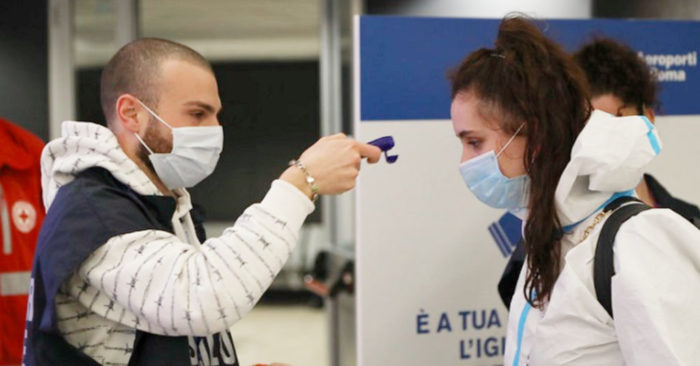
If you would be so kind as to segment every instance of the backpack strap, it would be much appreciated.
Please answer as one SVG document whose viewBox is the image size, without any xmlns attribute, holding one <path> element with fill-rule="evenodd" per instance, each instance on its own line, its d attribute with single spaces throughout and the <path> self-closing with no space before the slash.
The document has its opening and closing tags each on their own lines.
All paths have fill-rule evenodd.
<svg viewBox="0 0 700 366">
<path fill-rule="evenodd" d="M 613 211 L 609 218 L 605 221 L 598 239 L 594 260 L 594 284 L 598 301 L 605 309 L 612 318 L 613 316 L 612 308 L 611 285 L 611 278 L 615 274 L 613 256 L 613 246 L 617 232 L 622 224 L 630 218 L 646 210 L 651 208 L 634 197 L 624 196 L 613 201 L 604 208 L 604 212 Z M 624 204 L 629 202 L 636 202 L 625 206 Z"/>
<path fill-rule="evenodd" d="M 622 196 L 617 198 L 605 206 L 603 209 L 604 212 L 614 211 L 615 210 L 621 206 L 627 203 L 632 202 L 645 205 L 641 200 L 635 197 L 631 196 Z"/>
</svg>

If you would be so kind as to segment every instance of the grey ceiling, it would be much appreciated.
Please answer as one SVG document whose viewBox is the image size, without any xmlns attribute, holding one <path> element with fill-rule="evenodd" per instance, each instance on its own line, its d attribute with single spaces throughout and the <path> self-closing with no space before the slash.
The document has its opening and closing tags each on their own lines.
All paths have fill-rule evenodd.
<svg viewBox="0 0 700 366">
<path fill-rule="evenodd" d="M 194 48 L 212 60 L 287 59 L 310 59 L 318 57 L 319 37 L 320 0 L 139 0 L 140 35 L 166 38 L 182 42 Z M 80 66 L 103 64 L 118 48 L 113 41 L 115 25 L 114 2 L 124 0 L 75 0 L 75 48 L 76 63 Z"/>
</svg>

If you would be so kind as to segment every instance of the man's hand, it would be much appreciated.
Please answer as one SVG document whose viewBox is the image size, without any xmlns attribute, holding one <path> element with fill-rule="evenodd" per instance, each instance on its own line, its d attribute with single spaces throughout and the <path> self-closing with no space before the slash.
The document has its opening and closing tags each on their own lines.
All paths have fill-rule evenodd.
<svg viewBox="0 0 700 366">
<path fill-rule="evenodd" d="M 315 181 L 319 194 L 339 194 L 354 188 L 361 164 L 362 159 L 367 158 L 368 163 L 377 163 L 381 155 L 381 150 L 375 146 L 359 142 L 349 138 L 343 134 L 337 134 L 332 136 L 323 137 L 305 151 L 299 158 Z M 280 178 L 294 185 L 311 198 L 312 193 L 309 185 L 306 181 L 304 172 L 299 167 L 289 167 Z"/>
</svg>

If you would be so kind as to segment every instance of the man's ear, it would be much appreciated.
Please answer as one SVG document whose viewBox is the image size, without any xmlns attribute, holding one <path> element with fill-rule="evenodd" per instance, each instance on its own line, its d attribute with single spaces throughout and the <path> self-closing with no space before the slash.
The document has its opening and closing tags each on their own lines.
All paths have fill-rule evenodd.
<svg viewBox="0 0 700 366">
<path fill-rule="evenodd" d="M 143 120 L 143 117 L 138 117 L 145 112 L 143 108 L 135 97 L 129 94 L 123 94 L 117 99 L 116 106 L 116 112 L 117 122 L 125 129 L 134 133 L 139 133 L 140 129 L 140 120 Z"/>
<path fill-rule="evenodd" d="M 648 118 L 651 123 L 655 123 L 655 113 L 653 108 L 651 107 L 644 107 L 644 115 Z"/>
</svg>

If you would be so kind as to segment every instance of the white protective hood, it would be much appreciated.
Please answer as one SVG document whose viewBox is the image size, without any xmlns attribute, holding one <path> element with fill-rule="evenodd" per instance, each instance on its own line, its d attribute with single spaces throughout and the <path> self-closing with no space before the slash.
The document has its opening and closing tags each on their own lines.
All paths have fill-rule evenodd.
<svg viewBox="0 0 700 366">
<path fill-rule="evenodd" d="M 555 193 L 555 201 L 558 216 L 563 227 L 576 224 L 593 214 L 615 193 L 633 190 L 641 181 L 646 167 L 662 148 L 655 126 L 642 116 L 617 117 L 601 111 L 594 110 L 586 125 L 576 140 L 572 149 L 570 161 L 563 172 Z"/>
<path fill-rule="evenodd" d="M 43 149 L 41 159 L 43 200 L 47 211 L 59 188 L 73 180 L 76 175 L 85 170 L 94 167 L 101 167 L 107 170 L 118 180 L 127 185 L 141 195 L 160 195 L 160 192 L 140 168 L 125 154 L 112 131 L 105 127 L 94 123 L 84 122 L 67 121 L 62 123 L 62 136 L 49 142 Z"/>
</svg>

